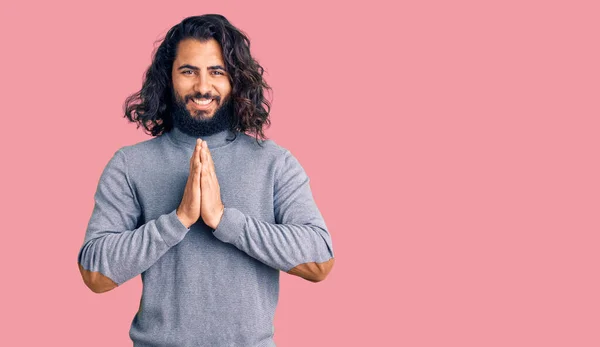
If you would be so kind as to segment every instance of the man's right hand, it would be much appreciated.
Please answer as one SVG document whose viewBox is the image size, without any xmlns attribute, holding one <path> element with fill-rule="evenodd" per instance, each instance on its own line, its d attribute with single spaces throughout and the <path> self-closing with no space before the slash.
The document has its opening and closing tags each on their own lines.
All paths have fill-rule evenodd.
<svg viewBox="0 0 600 347">
<path fill-rule="evenodd" d="M 190 228 L 200 217 L 201 207 L 201 190 L 200 181 L 202 164 L 200 160 L 200 155 L 202 140 L 197 138 L 195 149 L 190 160 L 190 169 L 188 178 L 183 195 L 182 201 L 176 211 L 177 216 L 181 222 L 186 228 Z"/>
</svg>

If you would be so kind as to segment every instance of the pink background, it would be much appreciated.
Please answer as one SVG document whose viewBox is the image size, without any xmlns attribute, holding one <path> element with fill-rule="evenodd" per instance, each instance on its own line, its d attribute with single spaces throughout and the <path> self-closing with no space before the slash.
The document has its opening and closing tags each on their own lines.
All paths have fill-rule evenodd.
<svg viewBox="0 0 600 347">
<path fill-rule="evenodd" d="M 296 155 L 310 176 L 314 197 L 332 234 L 337 263 L 328 278 L 317 285 L 282 273 L 281 294 L 275 321 L 277 346 L 600 346 L 599 216 L 600 30 L 597 1 L 370 1 L 333 3 L 321 0 L 296 2 L 165 1 L 149 6 L 148 2 L 3 2 L 0 8 L 2 104 L 2 240 L 0 244 L 2 331 L 0 344 L 8 346 L 131 346 L 127 331 L 139 304 L 141 281 L 139 276 L 113 291 L 100 295 L 92 293 L 80 279 L 76 259 L 93 206 L 93 196 L 101 171 L 117 148 L 150 138 L 122 117 L 123 99 L 139 89 L 156 40 L 186 16 L 219 12 L 250 36 L 253 53 L 267 71 L 266 78 L 274 89 L 271 127 L 266 134 Z"/>
</svg>

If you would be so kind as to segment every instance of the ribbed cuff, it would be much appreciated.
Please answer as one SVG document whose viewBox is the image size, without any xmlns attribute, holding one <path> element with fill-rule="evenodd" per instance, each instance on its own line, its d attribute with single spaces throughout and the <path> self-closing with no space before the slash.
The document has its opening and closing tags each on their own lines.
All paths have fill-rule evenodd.
<svg viewBox="0 0 600 347">
<path fill-rule="evenodd" d="M 177 216 L 176 209 L 168 214 L 160 216 L 156 220 L 156 227 L 165 242 L 170 247 L 171 247 L 179 243 L 185 236 L 190 229 L 186 228 L 181 222 Z"/>
<path fill-rule="evenodd" d="M 219 224 L 212 234 L 216 237 L 223 242 L 228 243 L 234 244 L 234 242 L 244 231 L 246 220 L 245 215 L 240 211 L 234 208 L 228 208 L 226 207 L 223 214 Z"/>
</svg>

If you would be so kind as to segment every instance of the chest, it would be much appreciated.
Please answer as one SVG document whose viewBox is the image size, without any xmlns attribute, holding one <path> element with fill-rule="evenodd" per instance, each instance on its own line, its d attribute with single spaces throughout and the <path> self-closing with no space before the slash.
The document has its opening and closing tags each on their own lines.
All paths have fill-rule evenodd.
<svg viewBox="0 0 600 347">
<path fill-rule="evenodd" d="M 266 158 L 254 158 L 250 160 L 242 154 L 230 153 L 220 153 L 216 151 L 212 153 L 215 169 L 220 188 L 221 200 L 226 207 L 234 207 L 244 213 L 266 221 L 274 222 L 273 194 L 274 182 L 274 163 Z M 143 221 L 154 219 L 163 214 L 171 212 L 180 204 L 189 174 L 189 156 L 188 152 L 177 155 L 160 155 L 137 164 L 135 168 L 131 168 L 130 177 L 132 185 L 142 212 Z"/>
</svg>

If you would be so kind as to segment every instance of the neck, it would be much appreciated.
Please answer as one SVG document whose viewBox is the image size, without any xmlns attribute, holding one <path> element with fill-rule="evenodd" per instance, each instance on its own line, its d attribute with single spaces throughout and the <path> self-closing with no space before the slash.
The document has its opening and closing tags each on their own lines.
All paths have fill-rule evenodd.
<svg viewBox="0 0 600 347">
<path fill-rule="evenodd" d="M 214 134 L 197 137 L 188 134 L 182 131 L 175 125 L 167 134 L 173 141 L 179 144 L 184 146 L 193 148 L 196 144 L 196 140 L 199 138 L 207 142 L 209 150 L 210 149 L 221 147 L 226 145 L 231 142 L 235 135 L 232 131 L 228 130 L 223 130 Z"/>
</svg>

